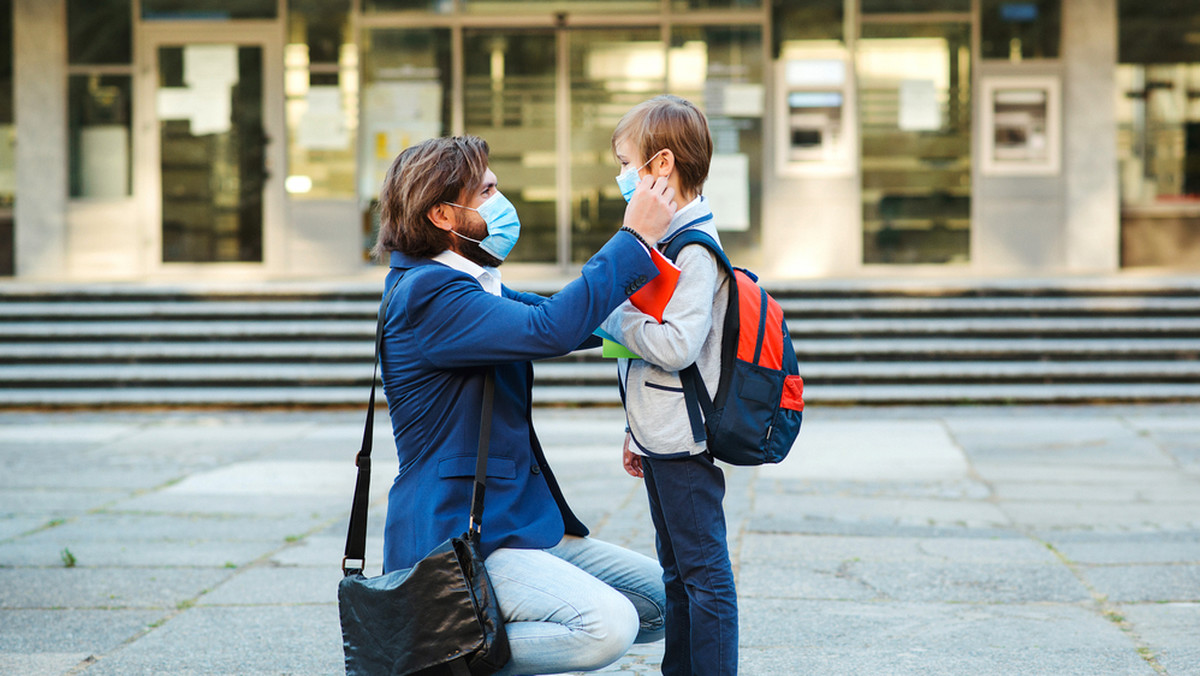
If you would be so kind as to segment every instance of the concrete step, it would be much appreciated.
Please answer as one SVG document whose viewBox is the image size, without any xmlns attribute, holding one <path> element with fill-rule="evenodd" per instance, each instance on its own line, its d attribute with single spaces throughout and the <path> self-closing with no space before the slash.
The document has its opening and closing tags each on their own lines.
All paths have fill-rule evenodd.
<svg viewBox="0 0 1200 676">
<path fill-rule="evenodd" d="M 871 280 L 795 282 L 767 285 L 784 307 L 807 387 L 806 399 L 817 402 L 1116 401 L 1200 399 L 1200 279 L 1103 279 L 950 281 L 936 280 Z M 365 402 L 380 284 L 104 285 L 0 284 L 0 406 L 357 406 Z M 593 349 L 536 364 L 535 399 L 542 405 L 616 404 L 615 365 Z M 517 288 L 552 294 L 559 285 L 542 281 Z"/>
<path fill-rule="evenodd" d="M 807 385 L 804 398 L 807 404 L 838 405 L 856 403 L 889 404 L 1040 403 L 1121 402 L 1167 402 L 1200 399 L 1200 384 L 1088 383 L 1049 385 L 1008 384 L 912 385 Z M 159 387 L 40 389 L 0 389 L 0 408 L 68 408 L 213 406 L 322 407 L 365 407 L 369 391 L 366 387 Z M 533 401 L 539 406 L 572 405 L 619 406 L 619 395 L 615 387 L 587 386 L 534 386 Z M 379 405 L 383 405 L 382 397 L 377 393 Z"/>
</svg>

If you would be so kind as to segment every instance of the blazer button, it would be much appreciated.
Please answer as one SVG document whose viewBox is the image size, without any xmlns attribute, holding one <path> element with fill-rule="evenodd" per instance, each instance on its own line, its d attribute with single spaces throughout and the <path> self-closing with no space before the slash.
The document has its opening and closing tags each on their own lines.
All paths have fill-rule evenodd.
<svg viewBox="0 0 1200 676">
<path fill-rule="evenodd" d="M 647 280 L 646 276 L 644 275 L 640 275 L 637 279 L 636 281 L 638 285 L 644 285 Z"/>
<path fill-rule="evenodd" d="M 531 468 L 531 473 L 535 475 L 537 475 L 541 473 L 541 469 L 538 465 L 534 464 Z"/>
</svg>

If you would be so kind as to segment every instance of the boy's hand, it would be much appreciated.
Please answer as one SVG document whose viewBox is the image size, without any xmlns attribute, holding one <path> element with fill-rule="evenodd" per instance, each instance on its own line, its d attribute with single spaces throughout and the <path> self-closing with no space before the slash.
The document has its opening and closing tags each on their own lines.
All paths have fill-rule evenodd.
<svg viewBox="0 0 1200 676">
<path fill-rule="evenodd" d="M 669 186 L 667 177 L 654 177 L 647 175 L 641 179 L 631 198 L 624 215 L 624 225 L 632 229 L 644 238 L 649 245 L 653 246 L 665 233 L 678 206 L 674 200 L 675 190 Z"/>
<path fill-rule="evenodd" d="M 624 444 L 623 453 L 623 464 L 626 472 L 630 475 L 636 478 L 643 478 L 644 476 L 641 457 L 633 453 L 629 448 L 631 435 L 627 432 Z"/>
</svg>

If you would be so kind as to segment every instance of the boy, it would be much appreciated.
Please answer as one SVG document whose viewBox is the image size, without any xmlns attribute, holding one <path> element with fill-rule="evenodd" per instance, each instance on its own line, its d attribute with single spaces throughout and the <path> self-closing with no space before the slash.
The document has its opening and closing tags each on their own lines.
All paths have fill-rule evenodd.
<svg viewBox="0 0 1200 676">
<path fill-rule="evenodd" d="M 642 359 L 620 359 L 619 376 L 628 425 L 622 460 L 628 473 L 645 481 L 667 597 L 666 643 L 662 669 L 664 676 L 737 673 L 737 599 L 727 545 L 723 506 L 724 476 L 702 442 L 694 442 L 678 371 L 695 362 L 712 396 L 719 380 L 721 335 L 728 296 L 728 276 L 711 252 L 701 244 L 683 246 L 675 261 L 681 272 L 674 292 L 664 309 L 661 323 L 624 301 L 601 327 Z M 637 105 L 622 118 L 612 136 L 612 148 L 623 173 L 616 179 L 626 200 L 642 176 L 666 177 L 680 205 L 658 247 L 663 250 L 675 235 L 689 229 L 700 228 L 719 243 L 708 201 L 701 193 L 712 155 L 712 140 L 705 117 L 691 102 L 666 94 Z"/>
</svg>

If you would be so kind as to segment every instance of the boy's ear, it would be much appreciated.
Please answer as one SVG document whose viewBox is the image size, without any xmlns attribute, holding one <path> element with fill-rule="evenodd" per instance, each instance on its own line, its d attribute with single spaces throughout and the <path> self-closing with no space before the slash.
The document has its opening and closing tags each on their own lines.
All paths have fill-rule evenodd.
<svg viewBox="0 0 1200 676">
<path fill-rule="evenodd" d="M 663 149 L 656 158 L 652 161 L 653 173 L 658 176 L 668 177 L 672 174 L 675 164 L 675 158 L 673 152 L 668 149 Z"/>
<path fill-rule="evenodd" d="M 453 230 L 454 220 L 453 207 L 445 203 L 440 203 L 430 208 L 426 215 L 428 219 L 434 226 L 446 231 Z"/>
</svg>

